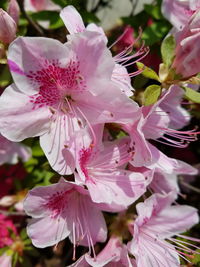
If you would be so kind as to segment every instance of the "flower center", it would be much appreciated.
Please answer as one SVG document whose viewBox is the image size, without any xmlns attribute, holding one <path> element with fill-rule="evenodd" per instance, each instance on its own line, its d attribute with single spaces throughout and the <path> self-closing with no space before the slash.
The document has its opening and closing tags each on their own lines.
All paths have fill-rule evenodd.
<svg viewBox="0 0 200 267">
<path fill-rule="evenodd" d="M 52 62 L 48 62 L 46 67 L 35 72 L 32 71 L 31 70 L 27 76 L 33 83 L 39 86 L 39 93 L 36 94 L 30 97 L 30 102 L 35 103 L 34 108 L 39 107 L 48 106 L 53 107 L 57 109 L 59 104 L 63 102 L 65 98 L 70 96 L 74 93 L 80 93 L 86 89 L 86 84 L 84 79 L 81 75 L 79 69 L 80 65 L 79 61 L 75 61 L 71 60 L 66 67 L 62 68 L 57 60 L 53 60 Z"/>
<path fill-rule="evenodd" d="M 50 211 L 51 209 L 51 216 L 52 218 L 56 218 L 62 213 L 64 209 L 68 208 L 68 204 L 69 196 L 74 191 L 72 188 L 71 190 L 56 192 L 52 195 L 50 197 L 45 205 Z"/>
</svg>

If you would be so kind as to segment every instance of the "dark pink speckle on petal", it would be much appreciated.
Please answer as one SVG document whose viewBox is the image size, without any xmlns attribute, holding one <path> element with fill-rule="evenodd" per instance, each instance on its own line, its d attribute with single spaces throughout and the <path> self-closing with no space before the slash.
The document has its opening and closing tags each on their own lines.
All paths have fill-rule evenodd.
<svg viewBox="0 0 200 267">
<path fill-rule="evenodd" d="M 71 60 L 65 68 L 60 66 L 58 61 L 55 60 L 51 62 L 46 62 L 47 66 L 35 72 L 31 71 L 26 75 L 31 81 L 33 83 L 39 86 L 39 93 L 34 95 L 30 97 L 30 102 L 34 103 L 37 107 L 41 107 L 47 105 L 53 107 L 57 107 L 60 102 L 75 92 L 80 92 L 86 89 L 86 85 L 84 79 L 81 75 L 79 69 L 79 62 Z"/>
</svg>

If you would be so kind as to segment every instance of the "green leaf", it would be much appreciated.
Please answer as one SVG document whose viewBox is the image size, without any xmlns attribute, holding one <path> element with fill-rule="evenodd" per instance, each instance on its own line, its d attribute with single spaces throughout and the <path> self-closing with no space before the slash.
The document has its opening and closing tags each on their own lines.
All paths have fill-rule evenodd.
<svg viewBox="0 0 200 267">
<path fill-rule="evenodd" d="M 175 51 L 176 43 L 174 37 L 171 35 L 167 37 L 163 40 L 161 47 L 161 52 L 163 61 L 166 65 L 167 67 L 171 66 L 175 55 Z"/>
<path fill-rule="evenodd" d="M 33 20 L 44 21 L 49 21 L 50 25 L 49 24 L 49 29 L 56 29 L 61 27 L 65 25 L 64 24 L 60 17 L 58 12 L 54 11 L 39 11 L 41 12 L 33 13 L 29 16 L 31 16 Z"/>
<path fill-rule="evenodd" d="M 0 87 L 5 87 L 10 84 L 12 79 L 11 76 L 10 72 L 7 65 L 1 67 L 3 68 L 3 69 L 0 75 Z"/>
<path fill-rule="evenodd" d="M 68 3 L 67 2 L 69 1 L 65 0 L 53 0 L 51 1 L 58 5 L 62 7 L 65 7 Z"/>
<path fill-rule="evenodd" d="M 198 253 L 196 254 L 194 254 L 194 258 L 192 259 L 192 263 L 196 265 L 194 266 L 200 266 L 200 253 L 199 255 L 200 251 L 199 249 L 195 251 Z"/>
<path fill-rule="evenodd" d="M 155 71 L 150 68 L 146 66 L 142 63 L 140 62 L 138 62 L 136 63 L 139 70 L 143 70 L 143 72 L 141 73 L 144 77 L 155 80 L 160 81 L 159 77 Z"/>
<path fill-rule="evenodd" d="M 164 21 L 160 21 L 158 22 L 154 22 L 151 26 L 147 27 L 146 28 L 143 32 L 142 37 L 142 38 L 145 42 L 145 44 L 150 46 L 163 39 L 169 31 L 171 27 L 169 24 Z"/>
<path fill-rule="evenodd" d="M 195 91 L 192 89 L 188 87 L 183 87 L 183 88 L 185 91 L 185 97 L 189 100 L 195 103 L 196 103 L 200 104 L 200 93 Z"/>
<path fill-rule="evenodd" d="M 151 16 L 155 19 L 157 19 L 158 20 L 163 18 L 160 7 L 158 6 L 160 5 L 145 4 L 144 6 L 144 10 Z"/>
<path fill-rule="evenodd" d="M 39 144 L 39 143 L 35 145 L 32 147 L 32 156 L 35 157 L 39 157 L 44 156 L 44 153 Z"/>
<path fill-rule="evenodd" d="M 144 93 L 144 105 L 146 106 L 154 104 L 158 99 L 161 93 L 161 86 L 157 85 L 151 85 L 147 87 Z"/>
</svg>

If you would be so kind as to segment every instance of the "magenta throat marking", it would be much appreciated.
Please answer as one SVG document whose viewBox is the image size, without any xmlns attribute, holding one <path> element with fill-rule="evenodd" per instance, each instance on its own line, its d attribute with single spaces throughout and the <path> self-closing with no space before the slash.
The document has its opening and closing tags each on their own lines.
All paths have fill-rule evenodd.
<svg viewBox="0 0 200 267">
<path fill-rule="evenodd" d="M 82 92 L 86 89 L 86 85 L 83 77 L 81 76 L 79 68 L 80 64 L 78 61 L 70 61 L 68 65 L 64 68 L 59 66 L 58 60 L 54 60 L 47 63 L 47 66 L 40 70 L 35 72 L 31 71 L 26 75 L 31 81 L 34 85 L 39 86 L 39 93 L 36 94 L 30 97 L 30 102 L 35 104 L 34 108 L 38 107 L 49 106 L 57 108 L 60 103 L 64 102 L 65 98 L 70 96 L 74 93 Z"/>
</svg>

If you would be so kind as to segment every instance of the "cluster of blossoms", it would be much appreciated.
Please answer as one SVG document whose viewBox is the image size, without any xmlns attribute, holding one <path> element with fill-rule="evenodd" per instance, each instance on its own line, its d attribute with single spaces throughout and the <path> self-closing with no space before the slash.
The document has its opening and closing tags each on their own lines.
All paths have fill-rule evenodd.
<svg viewBox="0 0 200 267">
<path fill-rule="evenodd" d="M 3 146 L 0 150 L 0 165 L 6 162 L 15 163 L 17 154 L 24 160 L 28 159 L 30 152 L 26 146 L 15 143 L 30 137 L 39 137 L 40 144 L 53 170 L 62 176 L 57 183 L 34 188 L 28 192 L 24 202 L 24 210 L 31 218 L 26 229 L 35 247 L 42 248 L 55 245 L 68 236 L 74 246 L 73 259 L 76 260 L 76 247 L 79 245 L 89 247 L 88 252 L 80 257 L 72 266 L 136 266 L 140 267 L 159 266 L 171 267 L 180 266 L 180 257 L 187 260 L 197 247 L 189 241 L 199 241 L 181 234 L 199 222 L 197 210 L 191 206 L 175 204 L 181 189 L 178 184 L 178 175 L 197 175 L 197 170 L 185 162 L 168 157 L 155 146 L 156 142 L 175 147 L 186 147 L 189 142 L 196 140 L 197 130 L 180 130 L 190 122 L 190 114 L 180 105 L 185 91 L 178 83 L 169 85 L 165 79 L 158 102 L 148 106 L 140 106 L 133 100 L 134 92 L 131 83 L 131 78 L 140 73 L 140 69 L 129 74 L 126 68 L 146 56 L 146 50 L 142 48 L 132 55 L 133 43 L 113 57 L 107 45 L 108 41 L 101 27 L 90 23 L 86 28 L 81 17 L 73 6 L 68 6 L 59 13 L 69 33 L 65 45 L 54 39 L 39 37 L 18 37 L 10 44 L 8 52 L 8 62 L 14 83 L 4 90 L 0 98 L 0 141 Z M 199 36 L 200 12 L 191 0 L 190 5 L 182 7 L 183 1 L 164 1 L 163 8 L 165 14 L 170 14 L 171 22 L 174 23 L 173 4 L 189 10 L 187 20 L 177 17 L 175 22 L 181 23 L 181 29 L 175 29 L 176 53 L 172 67 L 182 78 L 183 82 L 191 86 L 190 78 L 200 72 L 199 61 L 194 55 L 191 45 Z M 109 234 L 103 212 L 119 213 L 115 222 L 111 224 Z M 95 252 L 95 243 L 104 242 L 110 238 L 101 252 Z M 115 128 L 121 133 L 117 138 L 112 134 Z M 136 206 L 136 212 L 131 208 Z"/>
</svg>

